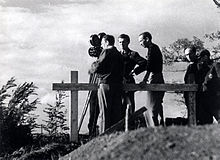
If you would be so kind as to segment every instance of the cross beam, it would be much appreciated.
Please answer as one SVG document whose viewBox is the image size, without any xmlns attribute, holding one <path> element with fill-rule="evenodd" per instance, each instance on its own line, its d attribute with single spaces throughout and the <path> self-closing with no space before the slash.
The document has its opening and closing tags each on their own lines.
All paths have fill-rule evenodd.
<svg viewBox="0 0 220 160">
<path fill-rule="evenodd" d="M 71 91 L 71 100 L 69 109 L 70 135 L 70 141 L 78 142 L 78 91 L 93 90 L 97 90 L 98 88 L 99 87 L 95 84 L 83 83 L 78 83 L 78 71 L 71 71 L 71 83 L 53 83 L 52 85 L 52 89 L 54 90 Z M 146 84 L 142 85 L 138 84 L 125 84 L 124 86 L 124 90 L 129 91 L 165 91 L 184 92 L 188 92 L 189 100 L 188 113 L 189 125 L 196 125 L 196 111 L 195 113 L 196 105 L 196 100 L 195 95 L 196 97 L 196 92 L 198 89 L 198 85 L 194 84 Z"/>
</svg>

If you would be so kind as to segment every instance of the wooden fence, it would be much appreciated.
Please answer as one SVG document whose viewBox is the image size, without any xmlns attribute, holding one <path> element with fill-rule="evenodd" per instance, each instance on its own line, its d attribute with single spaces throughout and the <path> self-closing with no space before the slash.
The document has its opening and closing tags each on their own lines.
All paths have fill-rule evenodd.
<svg viewBox="0 0 220 160">
<path fill-rule="evenodd" d="M 99 87 L 95 84 L 83 83 L 78 83 L 78 72 L 76 71 L 71 71 L 71 82 L 69 83 L 53 83 L 52 85 L 52 89 L 55 90 L 69 91 L 71 92 L 70 101 L 69 112 L 70 132 L 70 141 L 78 142 L 78 91 L 95 90 L 99 89 L 97 88 Z M 189 125 L 196 125 L 196 111 L 195 113 L 196 105 L 196 98 L 195 100 L 196 93 L 198 86 L 195 84 L 146 84 L 143 86 L 138 85 L 140 84 L 128 84 L 124 85 L 124 90 L 129 91 L 165 91 L 184 92 L 188 92 L 189 99 L 188 114 L 188 119 Z"/>
</svg>

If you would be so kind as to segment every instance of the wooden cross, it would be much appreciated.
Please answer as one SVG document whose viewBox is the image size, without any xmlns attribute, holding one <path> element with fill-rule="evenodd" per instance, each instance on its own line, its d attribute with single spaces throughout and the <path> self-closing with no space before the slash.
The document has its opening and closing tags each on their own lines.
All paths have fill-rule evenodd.
<svg viewBox="0 0 220 160">
<path fill-rule="evenodd" d="M 83 83 L 78 83 L 78 71 L 71 71 L 71 83 L 53 83 L 52 89 L 54 90 L 71 91 L 70 101 L 69 112 L 70 133 L 70 141 L 74 142 L 78 142 L 78 91 L 95 90 L 99 89 L 97 88 L 99 87 L 95 84 Z M 128 84 L 124 85 L 124 90 L 129 91 L 166 91 L 185 92 L 189 92 L 188 96 L 189 96 L 188 117 L 188 121 L 189 125 L 196 125 L 196 111 L 195 113 L 196 105 L 196 92 L 198 89 L 198 85 L 194 84 L 146 84 L 143 86 L 138 85 L 140 84 Z"/>
</svg>

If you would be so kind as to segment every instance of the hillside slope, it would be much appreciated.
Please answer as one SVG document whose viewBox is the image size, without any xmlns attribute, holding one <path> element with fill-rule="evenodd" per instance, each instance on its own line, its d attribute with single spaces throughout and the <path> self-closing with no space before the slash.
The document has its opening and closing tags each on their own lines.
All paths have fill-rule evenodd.
<svg viewBox="0 0 220 160">
<path fill-rule="evenodd" d="M 211 159 L 216 160 L 220 159 L 220 129 L 219 125 L 209 125 L 211 126 L 181 127 L 176 126 L 164 128 L 142 128 L 137 130 L 124 133 L 117 133 L 96 138 L 69 154 L 59 159 L 64 160 L 72 159 L 77 160 L 114 160 L 118 159 L 122 160 L 127 159 L 136 160 L 151 159 L 149 160 L 163 159 L 167 159 L 171 160 L 178 159 L 183 160 L 200 159 L 207 160 Z"/>
</svg>

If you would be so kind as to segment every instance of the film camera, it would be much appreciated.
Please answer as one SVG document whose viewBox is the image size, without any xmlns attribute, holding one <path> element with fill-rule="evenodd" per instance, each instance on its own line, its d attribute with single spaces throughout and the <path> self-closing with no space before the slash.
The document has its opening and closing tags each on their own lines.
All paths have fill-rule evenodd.
<svg viewBox="0 0 220 160">
<path fill-rule="evenodd" d="M 92 48 L 91 46 L 88 50 L 89 55 L 92 57 L 99 57 L 100 54 L 102 50 L 101 43 L 101 39 L 107 34 L 103 33 L 99 33 L 98 35 L 96 34 L 94 34 L 90 36 L 90 40 L 89 41 L 92 46 Z"/>
</svg>

